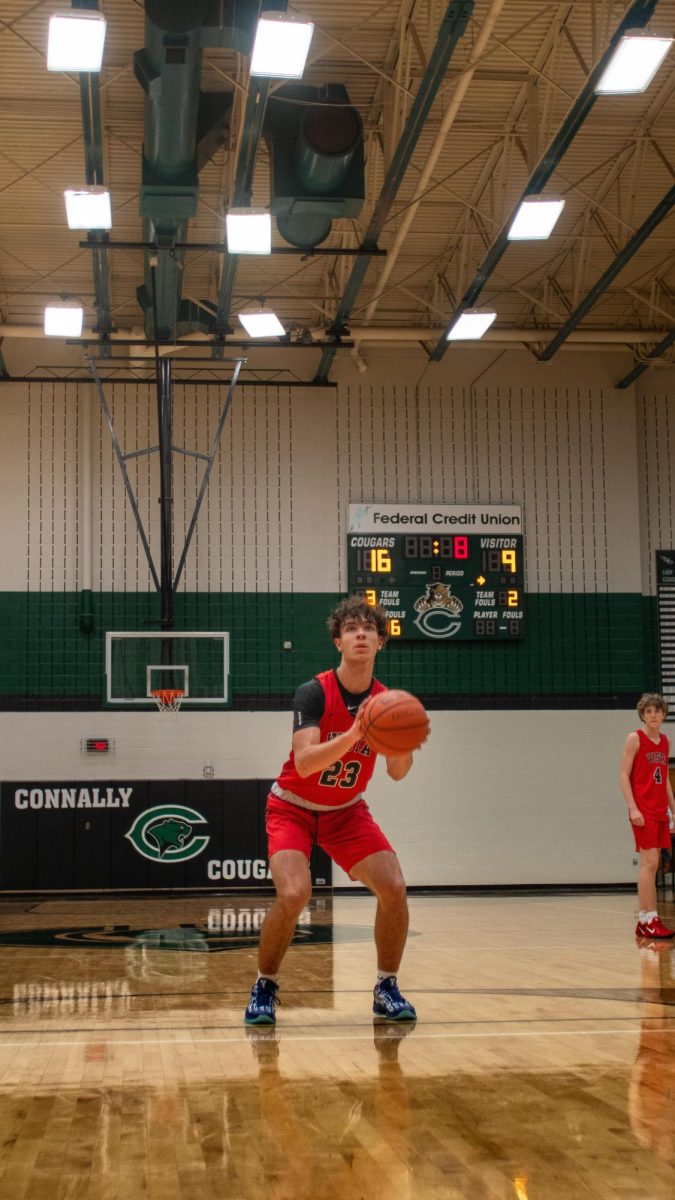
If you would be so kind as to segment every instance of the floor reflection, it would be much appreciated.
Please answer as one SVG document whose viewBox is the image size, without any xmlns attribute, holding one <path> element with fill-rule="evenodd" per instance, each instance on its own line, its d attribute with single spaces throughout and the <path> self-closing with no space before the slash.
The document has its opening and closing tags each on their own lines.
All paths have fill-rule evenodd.
<svg viewBox="0 0 675 1200">
<path fill-rule="evenodd" d="M 634 945 L 631 898 L 601 896 L 512 900 L 414 896 L 404 982 L 421 1015 L 414 1027 L 371 1022 L 372 904 L 347 897 L 309 907 L 303 930 L 284 963 L 278 1028 L 243 1028 L 242 1014 L 255 966 L 255 935 L 269 900 L 114 901 L 100 904 L 48 901 L 31 909 L 0 908 L 0 1193 L 21 1200 L 124 1200 L 143 1195 L 170 1200 L 441 1200 L 673 1200 L 675 1171 L 675 948 L 667 943 Z M 598 929 L 593 945 L 578 943 L 580 922 Z"/>
<path fill-rule="evenodd" d="M 632 1130 L 640 1144 L 648 1148 L 669 1164 L 675 1164 L 675 948 L 668 942 L 654 942 L 639 946 L 641 978 L 645 1001 L 649 1007 L 649 1014 L 642 1022 L 638 1051 L 629 1090 L 629 1110 Z"/>
</svg>

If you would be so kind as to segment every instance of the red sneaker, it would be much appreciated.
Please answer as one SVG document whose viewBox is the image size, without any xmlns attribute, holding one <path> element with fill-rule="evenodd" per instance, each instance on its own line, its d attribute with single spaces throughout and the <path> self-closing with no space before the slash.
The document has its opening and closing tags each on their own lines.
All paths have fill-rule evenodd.
<svg viewBox="0 0 675 1200">
<path fill-rule="evenodd" d="M 663 924 L 658 916 L 647 922 L 638 922 L 636 929 L 636 936 L 644 938 L 659 939 L 669 939 L 675 937 L 675 931 L 669 929 Z"/>
</svg>

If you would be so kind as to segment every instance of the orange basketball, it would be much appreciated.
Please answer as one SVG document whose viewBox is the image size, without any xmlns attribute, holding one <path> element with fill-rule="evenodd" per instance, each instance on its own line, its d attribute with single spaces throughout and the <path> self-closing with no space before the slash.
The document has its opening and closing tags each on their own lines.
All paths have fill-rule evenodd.
<svg viewBox="0 0 675 1200">
<path fill-rule="evenodd" d="M 403 690 L 388 690 L 371 697 L 366 703 L 363 715 L 364 738 L 372 750 L 383 755 L 391 755 L 402 754 L 416 749 L 428 738 L 429 728 L 429 721 L 425 708 L 417 698 Z"/>
</svg>

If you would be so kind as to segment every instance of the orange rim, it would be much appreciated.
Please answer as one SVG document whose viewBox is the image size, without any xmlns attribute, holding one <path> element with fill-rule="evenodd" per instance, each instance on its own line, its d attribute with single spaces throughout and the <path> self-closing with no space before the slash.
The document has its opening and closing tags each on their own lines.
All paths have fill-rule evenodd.
<svg viewBox="0 0 675 1200">
<path fill-rule="evenodd" d="M 173 689 L 164 688 L 153 690 L 152 694 L 158 705 L 160 711 L 167 710 L 175 710 L 179 708 L 184 692 L 180 689 Z"/>
</svg>

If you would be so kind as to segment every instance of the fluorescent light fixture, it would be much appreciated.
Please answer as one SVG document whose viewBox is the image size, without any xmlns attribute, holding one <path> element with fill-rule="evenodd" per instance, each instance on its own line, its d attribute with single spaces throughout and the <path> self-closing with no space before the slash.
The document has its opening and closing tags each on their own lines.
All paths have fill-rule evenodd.
<svg viewBox="0 0 675 1200">
<path fill-rule="evenodd" d="M 271 251 L 271 216 L 268 212 L 247 208 L 231 209 L 226 216 L 227 243 L 229 254 L 256 254 L 269 255 Z"/>
<path fill-rule="evenodd" d="M 564 207 L 565 201 L 561 199 L 538 196 L 528 196 L 521 203 L 508 232 L 508 240 L 541 240 L 549 237 Z"/>
<path fill-rule="evenodd" d="M 47 336 L 70 337 L 79 337 L 82 331 L 83 321 L 83 309 L 81 305 L 74 303 L 49 304 L 44 311 L 44 332 Z"/>
<path fill-rule="evenodd" d="M 99 72 L 101 68 L 107 22 L 103 16 L 96 12 L 78 10 L 77 12 L 56 14 L 50 18 L 47 57 L 47 69 L 54 71 Z"/>
<path fill-rule="evenodd" d="M 268 310 L 261 310 L 254 312 L 245 312 L 238 314 L 238 319 L 251 337 L 264 337 L 285 336 L 285 329 L 275 314 Z"/>
<path fill-rule="evenodd" d="M 98 230 L 106 230 L 111 228 L 112 224 L 110 193 L 103 187 L 93 186 L 78 190 L 67 189 L 64 194 L 69 229 Z"/>
<path fill-rule="evenodd" d="M 496 312 L 490 312 L 482 310 L 465 310 L 454 323 L 447 334 L 447 341 L 464 340 L 476 340 L 480 339 L 496 318 Z"/>
<path fill-rule="evenodd" d="M 251 76 L 265 76 L 273 78 L 301 78 L 303 73 L 313 33 L 314 24 L 293 18 L 284 12 L 271 11 L 262 13 L 258 22 L 251 60 L 250 71 Z"/>
<path fill-rule="evenodd" d="M 674 39 L 632 35 L 622 37 L 600 80 L 594 90 L 599 94 L 638 93 L 645 90 L 656 73 L 672 44 Z"/>
</svg>

